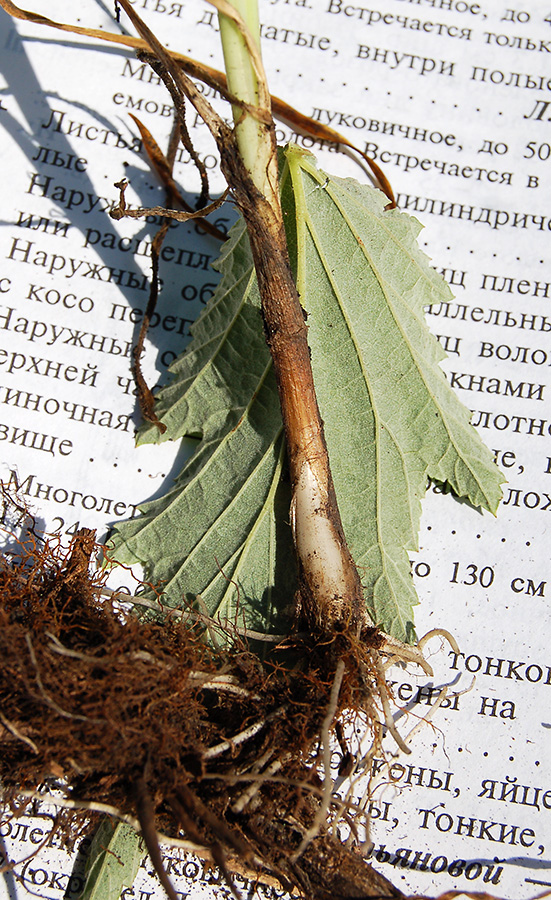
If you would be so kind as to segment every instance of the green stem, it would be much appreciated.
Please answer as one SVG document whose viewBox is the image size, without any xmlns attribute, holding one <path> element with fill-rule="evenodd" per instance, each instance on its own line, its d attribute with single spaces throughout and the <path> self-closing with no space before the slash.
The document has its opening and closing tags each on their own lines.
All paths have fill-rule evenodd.
<svg viewBox="0 0 551 900">
<path fill-rule="evenodd" d="M 241 158 L 255 185 L 262 194 L 269 197 L 272 192 L 270 188 L 270 170 L 273 165 L 273 146 L 267 130 L 252 113 L 234 104 L 233 109 L 236 140 Z M 220 30 L 228 87 L 234 96 L 250 106 L 259 108 L 259 88 L 257 76 L 245 40 L 236 23 L 223 14 L 219 13 Z M 260 32 L 257 0 L 231 0 L 231 5 L 240 14 L 260 52 Z"/>
</svg>

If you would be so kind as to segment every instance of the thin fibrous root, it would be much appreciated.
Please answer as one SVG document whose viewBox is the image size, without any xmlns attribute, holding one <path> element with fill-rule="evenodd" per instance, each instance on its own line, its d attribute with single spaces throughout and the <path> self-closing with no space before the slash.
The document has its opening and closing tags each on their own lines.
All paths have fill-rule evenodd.
<svg viewBox="0 0 551 900">
<path fill-rule="evenodd" d="M 375 658 L 375 665 L 380 699 L 383 711 L 385 724 L 397 744 L 404 753 L 410 753 L 411 751 L 399 733 L 394 722 L 388 699 L 388 689 L 386 685 L 386 679 L 383 665 L 380 659 Z"/>
<path fill-rule="evenodd" d="M 391 657 L 384 667 L 392 666 L 397 661 L 413 662 L 420 666 L 426 674 L 432 677 L 434 675 L 432 668 L 424 658 L 421 651 L 421 641 L 416 645 L 410 645 L 388 635 L 383 634 L 384 642 L 378 651 Z M 421 640 L 425 641 L 425 637 Z"/>
<path fill-rule="evenodd" d="M 39 855 L 41 851 L 47 847 L 58 832 L 59 825 L 58 821 L 58 814 L 53 819 L 52 829 L 48 832 L 44 838 L 39 844 L 35 845 L 34 849 L 26 856 L 17 860 L 7 860 L 4 864 L 0 866 L 0 876 L 1 876 L 8 872 L 12 872 L 17 866 L 21 866 Z"/>
<path fill-rule="evenodd" d="M 420 730 L 431 721 L 437 711 L 448 696 L 448 686 L 444 686 L 440 691 L 435 701 L 428 712 L 416 723 L 404 739 L 405 744 L 409 747 L 409 745 L 419 730 Z"/>
<path fill-rule="evenodd" d="M 251 783 L 247 789 L 236 799 L 231 808 L 233 813 L 238 814 L 243 812 L 246 807 L 250 804 L 268 778 L 276 774 L 291 757 L 291 754 L 286 754 L 273 761 L 264 769 L 266 763 L 273 754 L 273 750 L 269 749 L 253 768 L 252 774 L 263 774 L 264 780 Z"/>
<path fill-rule="evenodd" d="M 260 696 L 249 691 L 240 685 L 237 677 L 227 674 L 222 674 L 214 676 L 210 673 L 192 670 L 188 675 L 188 679 L 191 684 L 202 690 L 220 691 L 237 695 L 247 699 L 259 700 Z M 70 649 L 64 646 L 52 632 L 45 631 L 46 636 L 51 640 L 50 648 L 53 652 L 99 666 L 103 663 L 101 656 L 95 656 Z M 169 671 L 174 668 L 175 664 L 170 664 L 156 658 L 151 654 L 145 651 L 135 651 L 120 659 L 134 659 L 147 662 L 158 667 Z M 35 747 L 30 741 L 28 746 Z M 4 720 L 0 713 L 0 721 Z M 28 739 L 21 737 L 22 741 Z"/>
<path fill-rule="evenodd" d="M 65 718 L 86 722 L 92 722 L 96 724 L 101 724 L 101 719 L 91 719 L 86 716 L 71 713 L 61 708 L 47 693 L 44 687 L 40 674 L 32 640 L 31 634 L 27 633 L 25 637 L 31 661 L 35 670 L 35 679 L 40 693 L 47 705 L 59 715 Z"/>
<path fill-rule="evenodd" d="M 208 761 L 218 756 L 225 751 L 243 743 L 249 740 L 261 731 L 269 721 L 284 712 L 288 706 L 282 706 L 264 718 L 256 722 L 233 737 L 225 740 L 214 746 L 206 750 L 202 755 L 202 759 Z"/>
<path fill-rule="evenodd" d="M 178 900 L 178 896 L 164 867 L 155 824 L 155 810 L 144 778 L 137 782 L 136 799 L 136 809 L 142 835 L 153 866 L 161 884 L 170 900 Z"/>
<path fill-rule="evenodd" d="M 338 662 L 327 709 L 320 731 L 321 743 L 323 757 L 324 775 L 323 792 L 322 799 L 311 826 L 306 831 L 299 847 L 292 859 L 295 863 L 313 839 L 318 835 L 321 828 L 327 820 L 329 813 L 333 784 L 331 776 L 331 766 L 330 731 L 336 712 L 340 690 L 345 672 L 345 664 L 343 659 Z"/>
<path fill-rule="evenodd" d="M 14 737 L 28 745 L 35 754 L 39 754 L 39 749 L 35 743 L 29 738 L 20 732 L 20 730 L 0 712 L 0 721 L 6 730 L 8 730 Z"/>
<path fill-rule="evenodd" d="M 439 636 L 445 639 L 449 644 L 454 652 L 458 654 L 460 653 L 459 647 L 453 635 L 447 630 L 440 628 L 435 628 L 428 632 L 418 641 L 417 646 L 419 650 L 422 650 L 425 644 L 434 637 Z"/>
</svg>

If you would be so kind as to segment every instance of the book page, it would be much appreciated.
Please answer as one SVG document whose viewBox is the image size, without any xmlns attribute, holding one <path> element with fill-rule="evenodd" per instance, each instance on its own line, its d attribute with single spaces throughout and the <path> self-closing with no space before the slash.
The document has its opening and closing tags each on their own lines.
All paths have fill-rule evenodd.
<svg viewBox="0 0 551 900">
<path fill-rule="evenodd" d="M 410 556 L 420 603 L 415 612 L 418 635 L 443 627 L 453 635 L 460 652 L 436 635 L 424 647 L 435 678 L 413 667 L 390 669 L 397 726 L 405 736 L 419 723 L 409 754 L 374 761 L 370 804 L 373 865 L 405 893 L 435 895 L 454 889 L 523 900 L 551 888 L 551 697 L 549 527 L 551 504 L 550 387 L 551 270 L 548 178 L 551 161 L 551 5 L 539 0 L 508 6 L 500 0 L 378 0 L 366 7 L 344 0 L 260 0 L 264 59 L 272 92 L 358 145 L 383 167 L 402 208 L 423 222 L 420 244 L 453 289 L 455 300 L 427 310 L 427 321 L 448 355 L 442 367 L 507 479 L 497 517 L 480 513 L 431 487 L 424 502 L 419 550 Z M 2 53 L 0 108 L 3 196 L 0 239 L 0 432 L 2 475 L 32 507 L 39 526 L 67 540 L 83 524 L 105 539 L 114 523 L 135 515 L 139 504 L 167 491 L 193 444 L 134 447 L 134 434 L 141 421 L 130 369 L 131 353 L 149 296 L 150 244 L 160 219 L 112 221 L 107 212 L 119 198 L 115 183 L 128 178 L 127 200 L 133 207 L 163 204 L 163 192 L 148 164 L 132 114 L 141 119 L 164 149 L 173 123 L 171 100 L 157 76 L 129 50 L 18 21 L 0 11 Z M 161 254 L 162 290 L 146 343 L 143 370 L 150 385 L 166 383 L 168 366 L 185 347 L 191 324 L 213 292 L 220 243 L 190 223 L 171 226 Z M 46 843 L 51 821 L 45 817 L 6 819 L 0 828 L 5 866 L 0 883 L 0 898 L 76 898 L 82 889 L 82 860 Z M 134 8 L 168 47 L 222 69 L 215 9 L 198 0 L 134 0 Z M 188 898 L 231 896 L 218 872 L 169 847 L 165 862 L 178 893 Z M 116 23 L 111 2 L 34 0 L 33 10 L 56 20 L 131 34 L 129 22 Z M 369 178 L 349 152 L 297 132 L 278 122 L 278 142 L 293 141 L 317 154 L 320 167 L 339 176 Z M 190 111 L 190 134 L 209 172 L 212 197 L 224 190 L 213 141 Z M 175 177 L 192 206 L 200 189 L 198 174 L 186 150 L 178 150 Z M 164 896 L 145 858 L 135 885 L 123 896 L 140 898 Z M 210 218 L 224 231 L 235 219 L 234 209 L 225 206 Z M 258 887 L 259 896 L 285 896 L 277 887 Z M 356 786 L 364 801 L 368 771 Z M 220 112 L 225 105 L 204 88 Z"/>
</svg>

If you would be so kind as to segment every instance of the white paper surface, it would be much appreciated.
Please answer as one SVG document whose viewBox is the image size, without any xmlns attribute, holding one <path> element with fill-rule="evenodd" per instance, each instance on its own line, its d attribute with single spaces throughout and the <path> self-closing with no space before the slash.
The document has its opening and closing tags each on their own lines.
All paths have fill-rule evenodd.
<svg viewBox="0 0 551 900">
<path fill-rule="evenodd" d="M 399 205 L 423 221 L 422 246 L 452 285 L 457 303 L 428 315 L 428 323 L 450 354 L 444 366 L 509 480 L 497 519 L 431 492 L 425 501 L 419 552 L 411 556 L 421 604 L 415 612 L 418 634 L 440 626 L 452 631 L 463 653 L 457 658 L 439 638 L 428 645 L 434 680 L 400 669 L 391 674 L 404 733 L 430 710 L 441 684 L 468 691 L 441 709 L 415 739 L 413 756 L 400 759 L 392 771 L 394 781 L 375 792 L 372 831 L 376 866 L 405 892 L 482 891 L 522 900 L 551 887 L 551 706 L 549 526 L 551 467 L 549 387 L 551 288 L 548 181 L 551 162 L 551 7 L 540 0 L 509 8 L 500 0 L 380 0 L 365 9 L 342 0 L 261 1 L 265 61 L 272 92 L 333 127 L 377 157 L 398 194 Z M 0 453 L 5 479 L 14 470 L 43 527 L 69 535 L 79 521 L 104 536 L 115 519 L 129 517 L 133 505 L 157 495 L 177 472 L 183 450 L 167 445 L 134 449 L 134 428 L 138 422 L 127 354 L 147 299 L 149 225 L 128 221 L 114 223 L 104 211 L 118 195 L 112 184 L 127 176 L 132 205 L 162 204 L 162 193 L 136 145 L 136 129 L 128 113 L 138 114 L 163 147 L 170 129 L 169 97 L 130 52 L 12 20 L 1 10 L 2 227 L 0 237 Z M 190 323 L 216 279 L 209 265 L 219 252 L 215 240 L 202 241 L 191 226 L 178 226 L 167 239 L 158 325 L 150 331 L 144 369 L 151 383 L 164 378 L 167 365 L 181 349 Z M 168 46 L 220 68 L 221 56 L 207 3 L 137 0 L 134 7 Z M 69 878 L 73 861 L 48 847 L 36 857 L 1 875 L 0 898 L 77 896 L 78 880 Z M 34 0 L 33 9 L 53 18 L 116 31 L 109 3 Z M 193 898 L 228 895 L 228 890 L 190 861 L 171 865 L 176 889 Z M 9 859 L 25 859 L 35 848 L 36 824 L 6 823 L 1 830 Z M 349 156 L 315 148 L 321 165 L 335 174 L 364 177 Z M 130 897 L 162 896 L 145 865 Z M 193 200 L 199 182 L 190 163 L 177 166 L 178 181 Z M 203 125 L 191 134 L 210 167 L 215 151 Z M 220 175 L 212 169 L 212 194 L 224 187 Z M 292 132 L 282 124 L 282 143 Z"/>
</svg>

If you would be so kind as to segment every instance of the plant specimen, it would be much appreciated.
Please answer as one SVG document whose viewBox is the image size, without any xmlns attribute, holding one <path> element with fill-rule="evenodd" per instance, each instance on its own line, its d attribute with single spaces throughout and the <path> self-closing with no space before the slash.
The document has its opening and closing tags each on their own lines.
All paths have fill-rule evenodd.
<svg viewBox="0 0 551 900">
<path fill-rule="evenodd" d="M 144 506 L 141 516 L 115 529 L 115 559 L 143 563 L 151 589 L 134 598 L 134 610 L 123 623 L 113 607 L 102 608 L 86 570 L 93 549 L 89 535 L 81 534 L 67 557 L 45 557 L 34 546 L 23 559 L 39 594 L 11 592 L 15 568 L 7 564 L 6 645 L 26 647 L 24 667 L 18 649 L 10 673 L 13 704 L 6 698 L 5 726 L 9 742 L 30 757 L 15 767 L 8 754 L 3 776 L 11 785 L 34 787 L 45 760 L 68 780 L 73 798 L 103 803 L 128 821 L 135 818 L 167 894 L 176 897 L 160 861 L 158 831 L 175 838 L 184 831 L 188 847 L 211 856 L 230 883 L 238 861 L 312 897 L 402 896 L 337 837 L 339 822 L 347 826 L 356 845 L 368 844 L 367 799 L 334 798 L 330 766 L 332 730 L 342 744 L 342 771 L 353 780 L 380 747 L 385 726 L 405 753 L 409 749 L 393 724 L 385 678 L 387 660 L 411 660 L 429 670 L 414 636 L 412 608 L 416 601 L 406 551 L 415 549 L 422 499 L 430 477 L 477 507 L 496 512 L 502 478 L 440 370 L 441 350 L 424 324 L 423 307 L 448 299 L 450 291 L 415 244 L 420 223 L 397 210 L 385 178 L 374 168 L 379 189 L 322 173 L 312 156 L 293 146 L 276 150 L 270 97 L 260 55 L 256 1 L 211 0 L 219 13 L 227 79 L 165 49 L 128 0 L 117 2 L 140 36 L 133 40 L 82 29 L 73 30 L 135 46 L 164 82 L 175 106 L 174 138 L 166 157 L 142 123 L 138 123 L 152 163 L 166 188 L 165 220 L 205 216 L 226 198 L 208 204 L 206 181 L 199 212 L 174 209 L 181 204 L 173 173 L 174 148 L 180 139 L 192 154 L 184 108 L 191 103 L 216 140 L 229 191 L 240 216 L 220 253 L 220 285 L 194 328 L 192 343 L 172 368 L 172 379 L 153 401 L 141 379 L 139 343 L 134 366 L 148 421 L 140 441 L 201 437 L 198 447 L 167 495 Z M 127 871 L 114 884 L 110 855 L 122 852 L 139 861 L 137 835 L 105 822 L 94 841 L 85 896 L 119 896 Z M 71 742 L 56 742 L 56 719 L 40 740 L 20 718 L 26 702 L 29 722 L 42 704 L 72 723 Z M 233 124 L 228 124 L 209 104 L 192 78 L 213 79 L 233 108 Z M 351 751 L 342 723 L 362 715 L 372 736 L 368 751 Z M 104 685 L 114 685 L 123 664 L 128 691 L 106 715 Z M 66 691 L 52 661 L 65 655 L 78 670 Z M 156 298 L 159 251 L 168 226 L 162 226 L 153 243 L 152 309 Z M 0 0 L 12 15 L 72 30 Z M 122 182 L 115 219 L 152 212 L 128 209 Z M 113 721 L 125 723 L 117 739 L 105 724 Z M 103 684 L 100 706 L 93 688 L 99 677 Z M 153 682 L 145 693 L 136 686 Z"/>
</svg>

